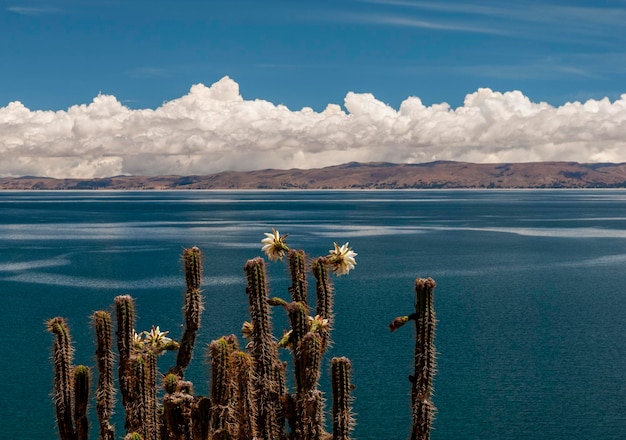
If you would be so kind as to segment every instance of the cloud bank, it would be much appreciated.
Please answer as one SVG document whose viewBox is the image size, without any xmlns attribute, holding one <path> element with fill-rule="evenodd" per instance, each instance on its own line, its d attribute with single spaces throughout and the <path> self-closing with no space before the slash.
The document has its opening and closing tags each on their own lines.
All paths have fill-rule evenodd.
<svg viewBox="0 0 626 440">
<path fill-rule="evenodd" d="M 243 100 L 237 82 L 225 77 L 209 87 L 199 84 L 192 86 L 188 94 L 154 109 L 132 110 L 121 104 L 114 96 L 99 95 L 88 105 L 75 105 L 64 111 L 31 111 L 19 102 L 11 102 L 0 110 L 0 176 L 35 176 L 89 178 L 119 175 L 206 174 L 229 170 L 314 168 L 354 161 L 385 161 L 399 163 L 415 163 L 443 160 L 465 161 L 482 163 L 548 161 L 559 160 L 585 162 L 626 162 L 626 93 L 613 103 L 607 99 L 568 103 L 558 107 L 531 101 L 519 91 L 501 93 L 484 88 L 466 96 L 463 106 L 454 109 L 445 103 L 425 106 L 418 97 L 408 97 L 396 110 L 369 94 L 347 93 L 342 107 L 331 103 L 321 113 L 305 107 L 297 112 L 265 100 Z"/>
</svg>

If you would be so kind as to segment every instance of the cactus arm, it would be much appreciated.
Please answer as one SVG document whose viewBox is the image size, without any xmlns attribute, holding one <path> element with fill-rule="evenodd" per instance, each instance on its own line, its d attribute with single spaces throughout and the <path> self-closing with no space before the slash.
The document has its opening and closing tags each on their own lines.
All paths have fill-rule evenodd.
<svg viewBox="0 0 626 440">
<path fill-rule="evenodd" d="M 284 428 L 281 422 L 282 404 L 280 400 L 283 391 L 281 385 L 285 381 L 279 377 L 284 372 L 278 356 L 277 345 L 272 336 L 271 323 L 271 317 L 267 300 L 267 285 L 264 260 L 258 257 L 247 261 L 244 267 L 247 279 L 246 292 L 249 300 L 251 320 L 253 325 L 251 352 L 254 362 L 254 377 L 253 388 L 259 403 L 256 414 L 255 424 L 257 431 L 256 436 L 261 440 L 274 440 L 282 438 L 284 434 Z"/>
<path fill-rule="evenodd" d="M 325 353 L 331 342 L 330 337 L 330 330 L 332 326 L 334 318 L 333 308 L 334 290 L 331 280 L 328 273 L 328 261 L 326 257 L 319 257 L 313 261 L 312 267 L 312 271 L 316 281 L 316 315 L 328 320 L 328 328 L 322 329 L 319 332 L 322 337 L 322 348 Z"/>
<path fill-rule="evenodd" d="M 434 337 L 436 320 L 433 302 L 433 294 L 436 283 L 432 278 L 424 279 L 418 278 L 415 282 L 415 290 L 416 294 L 415 301 L 416 317 L 415 373 L 412 385 L 413 428 L 411 436 L 412 440 L 430 440 L 430 429 L 435 409 L 431 401 L 432 383 L 436 365 L 436 353 L 434 345 Z"/>
<path fill-rule="evenodd" d="M 56 336 L 53 347 L 54 379 L 54 398 L 56 409 L 57 423 L 61 440 L 76 440 L 77 438 L 73 423 L 72 410 L 72 392 L 73 388 L 72 365 L 74 350 L 65 318 L 57 317 L 47 321 L 47 327 L 50 332 Z"/>
<path fill-rule="evenodd" d="M 291 276 L 292 284 L 288 289 L 294 302 L 300 302 L 307 306 L 307 290 L 306 267 L 305 263 L 306 261 L 306 257 L 303 250 L 290 250 L 288 253 L 289 267 Z"/>
<path fill-rule="evenodd" d="M 122 295 L 115 297 L 115 304 L 117 328 L 116 338 L 119 357 L 119 361 L 118 372 L 120 393 L 122 397 L 122 401 L 125 411 L 125 427 L 127 431 L 132 424 L 130 417 L 133 412 L 132 383 L 133 373 L 132 375 L 131 356 L 135 324 L 135 308 L 133 299 L 128 295 Z"/>
<path fill-rule="evenodd" d="M 183 333 L 174 371 L 182 378 L 185 370 L 189 364 L 191 360 L 197 332 L 200 327 L 202 312 L 204 308 L 200 287 L 202 280 L 202 254 L 199 248 L 193 247 L 184 250 L 183 255 L 187 287 L 185 295 L 184 316 L 185 314 L 185 329 Z"/>
<path fill-rule="evenodd" d="M 93 320 L 96 336 L 96 361 L 98 372 L 98 381 L 96 391 L 96 410 L 100 426 L 100 440 L 115 440 L 114 427 L 110 424 L 110 420 L 113 413 L 114 397 L 115 391 L 113 383 L 113 359 L 111 315 L 105 311 L 96 311 L 93 316 Z"/>
<path fill-rule="evenodd" d="M 79 440 L 87 440 L 89 432 L 88 407 L 90 383 L 90 372 L 89 368 L 83 365 L 79 365 L 74 370 L 74 414 L 77 438 Z"/>
<path fill-rule="evenodd" d="M 350 434 L 354 426 L 354 422 L 351 405 L 352 401 L 351 393 L 352 385 L 350 381 L 351 367 L 350 361 L 344 357 L 334 357 L 331 362 L 331 374 L 333 402 L 333 440 L 350 440 Z"/>
</svg>

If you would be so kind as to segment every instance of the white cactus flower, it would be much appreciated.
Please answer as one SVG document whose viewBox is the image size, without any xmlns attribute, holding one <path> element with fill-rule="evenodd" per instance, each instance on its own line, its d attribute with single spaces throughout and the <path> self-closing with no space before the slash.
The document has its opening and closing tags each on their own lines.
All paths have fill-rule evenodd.
<svg viewBox="0 0 626 440">
<path fill-rule="evenodd" d="M 353 251 L 348 242 L 343 245 L 339 246 L 334 242 L 334 249 L 330 250 L 327 258 L 333 271 L 339 276 L 348 274 L 350 270 L 354 269 L 356 262 L 355 258 L 358 254 Z"/>
<path fill-rule="evenodd" d="M 263 244 L 262 250 L 272 261 L 276 261 L 283 258 L 285 252 L 289 251 L 289 249 L 285 242 L 285 238 L 289 235 L 287 234 L 281 236 L 278 231 L 272 228 L 272 233 L 265 233 L 266 238 L 261 241 L 264 245 Z"/>
<path fill-rule="evenodd" d="M 161 332 L 159 326 L 156 327 L 152 326 L 151 332 L 142 332 L 145 334 L 145 338 L 144 342 L 148 345 L 159 349 L 167 344 L 173 340 L 166 336 L 170 331 Z"/>
</svg>

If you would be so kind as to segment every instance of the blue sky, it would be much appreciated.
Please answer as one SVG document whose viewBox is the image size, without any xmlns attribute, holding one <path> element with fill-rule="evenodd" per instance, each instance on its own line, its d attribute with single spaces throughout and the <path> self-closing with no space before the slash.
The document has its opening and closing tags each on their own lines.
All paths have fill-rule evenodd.
<svg viewBox="0 0 626 440">
<path fill-rule="evenodd" d="M 156 1 L 0 0 L 0 155 L 0 176 L 28 174 L 83 177 L 117 174 L 202 173 L 262 166 L 277 168 L 324 166 L 352 160 L 371 161 L 422 162 L 441 159 L 479 162 L 565 160 L 584 162 L 626 161 L 626 71 L 626 1 L 413 1 L 409 0 L 291 1 Z"/>
<path fill-rule="evenodd" d="M 42 1 L 3 0 L 0 21 L 1 58 L 0 81 L 0 105 L 17 100 L 32 109 L 65 109 L 74 104 L 88 103 L 100 92 L 113 95 L 132 108 L 152 108 L 184 94 L 195 83 L 211 84 L 227 74 L 240 84 L 243 97 L 264 99 L 296 110 L 306 105 L 320 111 L 329 103 L 341 104 L 347 91 L 368 92 L 396 108 L 407 96 L 419 96 L 425 104 L 447 102 L 453 106 L 461 105 L 465 95 L 485 86 L 498 91 L 520 90 L 532 100 L 558 105 L 568 101 L 607 97 L 615 99 L 625 92 L 626 64 L 626 1 L 537 2 L 524 0 L 515 2 L 387 1 L 176 1 Z"/>
</svg>

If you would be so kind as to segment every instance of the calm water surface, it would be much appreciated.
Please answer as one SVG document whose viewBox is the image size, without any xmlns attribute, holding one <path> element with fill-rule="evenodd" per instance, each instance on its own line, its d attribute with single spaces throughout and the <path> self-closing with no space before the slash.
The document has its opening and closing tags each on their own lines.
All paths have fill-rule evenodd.
<svg viewBox="0 0 626 440">
<path fill-rule="evenodd" d="M 131 192 L 0 192 L 0 317 L 4 325 L 0 337 L 0 373 L 5 380 L 0 399 L 0 439 L 55 439 L 56 428 L 50 394 L 52 389 L 51 336 L 44 330 L 44 320 L 59 315 L 67 317 L 76 343 L 76 363 L 94 364 L 94 346 L 89 317 L 94 310 L 109 308 L 115 295 L 130 293 L 137 301 L 139 331 L 156 324 L 179 338 L 184 281 L 179 257 L 183 248 L 197 245 L 204 251 L 206 311 L 190 373 L 198 394 L 208 394 L 204 347 L 219 335 L 238 333 L 248 313 L 242 265 L 260 253 L 260 239 L 273 227 L 289 235 L 290 246 L 305 249 L 312 256 L 325 255 L 335 242 L 349 241 L 358 254 L 356 271 L 335 280 L 336 294 L 333 355 L 348 356 L 352 361 L 358 439 L 404 440 L 409 436 L 410 398 L 408 375 L 412 373 L 413 330 L 406 327 L 391 335 L 386 326 L 395 316 L 412 312 L 414 278 L 432 276 L 438 283 L 435 300 L 438 320 L 436 343 L 439 354 L 434 399 L 438 411 L 431 439 L 626 439 L 626 217 L 626 190 L 548 191 L 433 191 Z M 288 274 L 282 262 L 268 265 L 271 294 L 287 298 Z M 281 313 L 274 313 L 275 335 L 280 335 L 287 324 Z M 175 360 L 167 354 L 159 362 L 164 372 Z M 321 385 L 328 390 L 328 362 Z"/>
</svg>

